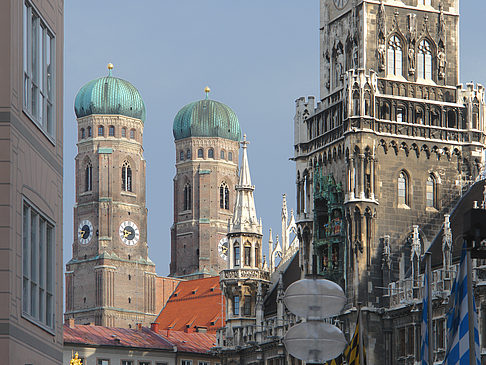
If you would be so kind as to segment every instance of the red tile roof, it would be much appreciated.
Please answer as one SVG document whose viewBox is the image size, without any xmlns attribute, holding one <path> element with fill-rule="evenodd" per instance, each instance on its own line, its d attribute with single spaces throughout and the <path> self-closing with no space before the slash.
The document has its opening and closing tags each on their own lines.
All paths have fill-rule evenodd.
<svg viewBox="0 0 486 365">
<path fill-rule="evenodd" d="M 159 325 L 160 333 L 163 330 L 171 330 L 189 332 L 193 332 L 198 328 L 204 328 L 210 333 L 215 333 L 218 328 L 224 326 L 224 300 L 219 283 L 219 276 L 180 282 L 155 321 Z"/>
<path fill-rule="evenodd" d="M 125 348 L 134 348 L 153 349 L 173 351 L 175 345 L 178 352 L 198 353 L 205 354 L 209 352 L 216 342 L 216 335 L 211 333 L 188 333 L 176 331 L 161 331 L 157 333 L 148 328 L 134 329 L 85 325 L 77 325 L 71 326 L 64 324 L 64 343 L 69 344 L 91 346 L 105 346 Z"/>
</svg>

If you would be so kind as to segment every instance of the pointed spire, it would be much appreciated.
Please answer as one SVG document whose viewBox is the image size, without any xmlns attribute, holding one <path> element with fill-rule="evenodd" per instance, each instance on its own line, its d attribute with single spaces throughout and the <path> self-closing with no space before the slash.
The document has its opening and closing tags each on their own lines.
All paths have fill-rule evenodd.
<svg viewBox="0 0 486 365">
<path fill-rule="evenodd" d="M 242 142 L 240 142 L 243 150 L 243 154 L 242 159 L 240 173 L 239 185 L 243 187 L 246 187 L 254 189 L 251 184 L 251 180 L 249 167 L 247 153 L 247 147 L 250 142 L 246 140 L 246 134 L 244 134 L 243 138 L 244 138 Z"/>
</svg>

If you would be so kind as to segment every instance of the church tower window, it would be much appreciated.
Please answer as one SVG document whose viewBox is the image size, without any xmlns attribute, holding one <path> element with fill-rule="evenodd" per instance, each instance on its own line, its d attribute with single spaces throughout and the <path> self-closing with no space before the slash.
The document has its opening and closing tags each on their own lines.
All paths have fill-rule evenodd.
<svg viewBox="0 0 486 365">
<path fill-rule="evenodd" d="M 83 128 L 81 128 L 81 139 L 84 139 L 85 137 L 85 129 Z"/>
<path fill-rule="evenodd" d="M 248 241 L 246 245 L 245 243 L 244 252 L 244 258 L 245 266 L 251 266 L 251 246 L 249 242 Z"/>
<path fill-rule="evenodd" d="M 90 161 L 89 160 L 86 167 L 85 176 L 85 191 L 91 191 L 92 189 L 92 165 Z"/>
<path fill-rule="evenodd" d="M 109 136 L 114 137 L 115 135 L 115 127 L 113 126 L 109 126 Z"/>
<path fill-rule="evenodd" d="M 235 243 L 234 250 L 234 266 L 240 266 L 240 249 L 239 245 Z"/>
<path fill-rule="evenodd" d="M 184 188 L 184 210 L 191 210 L 192 208 L 192 192 L 191 185 L 187 183 Z"/>
<path fill-rule="evenodd" d="M 407 174 L 403 171 L 401 171 L 398 178 L 398 204 L 401 205 L 409 205 L 408 182 L 408 178 Z"/>
<path fill-rule="evenodd" d="M 186 152 L 186 158 L 187 160 L 191 160 L 192 156 L 191 155 L 191 151 L 189 148 Z"/>
<path fill-rule="evenodd" d="M 179 159 L 180 161 L 184 161 L 184 151 L 180 151 L 179 155 Z"/>
<path fill-rule="evenodd" d="M 233 155 L 231 151 L 229 152 L 228 153 L 228 159 L 229 161 L 233 161 Z"/>
<path fill-rule="evenodd" d="M 130 139 L 135 139 L 135 131 L 136 130 L 132 129 L 130 131 Z"/>
<path fill-rule="evenodd" d="M 388 74 L 391 75 L 402 76 L 402 46 L 399 38 L 394 34 L 390 39 L 388 45 L 388 58 L 387 62 L 388 68 Z"/>
<path fill-rule="evenodd" d="M 250 295 L 246 295 L 244 296 L 243 311 L 243 315 L 246 316 L 251 316 L 251 297 Z"/>
<path fill-rule="evenodd" d="M 426 187 L 426 207 L 435 208 L 436 208 L 436 181 L 435 177 L 431 174 L 429 176 L 427 180 Z"/>
<path fill-rule="evenodd" d="M 128 161 L 125 161 L 122 166 L 122 190 L 132 192 L 132 170 Z"/>
<path fill-rule="evenodd" d="M 214 158 L 214 149 L 212 148 L 211 147 L 208 151 L 208 158 Z"/>
<path fill-rule="evenodd" d="M 124 138 L 126 138 L 126 129 L 124 126 L 121 131 L 121 136 Z"/>
<path fill-rule="evenodd" d="M 98 125 L 98 136 L 102 137 L 103 135 L 104 137 L 104 127 L 100 125 L 99 127 Z"/>
<path fill-rule="evenodd" d="M 220 185 L 220 208 L 223 209 L 229 209 L 229 190 L 228 186 L 224 183 Z"/>
<path fill-rule="evenodd" d="M 233 301 L 233 315 L 238 316 L 239 316 L 240 308 L 240 297 L 238 296 L 234 296 Z"/>
<path fill-rule="evenodd" d="M 204 158 L 204 152 L 202 148 L 198 149 L 198 158 Z"/>
<path fill-rule="evenodd" d="M 92 129 L 93 128 L 89 127 L 87 129 L 87 137 L 92 137 Z"/>
<path fill-rule="evenodd" d="M 221 150 L 220 154 L 220 158 L 223 159 L 225 159 L 225 151 L 223 150 Z"/>
<path fill-rule="evenodd" d="M 431 46 L 429 40 L 424 39 L 419 43 L 418 56 L 417 63 L 418 77 L 423 79 L 430 80 L 432 79 L 432 55 Z"/>
</svg>

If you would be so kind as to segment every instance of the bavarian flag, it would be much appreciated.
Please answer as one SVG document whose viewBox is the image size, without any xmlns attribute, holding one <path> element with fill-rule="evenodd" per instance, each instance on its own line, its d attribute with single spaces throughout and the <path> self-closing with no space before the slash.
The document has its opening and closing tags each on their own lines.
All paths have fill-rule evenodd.
<svg viewBox="0 0 486 365">
<path fill-rule="evenodd" d="M 360 354 L 359 348 L 360 344 L 359 328 L 360 322 L 359 318 L 361 314 L 359 311 L 358 316 L 358 320 L 356 326 L 355 331 L 351 340 L 347 347 L 344 349 L 343 354 L 332 360 L 326 362 L 324 365 L 340 365 L 344 364 L 344 359 L 347 365 L 366 365 L 366 360 L 365 349 L 363 345 L 363 360 L 362 364 L 360 364 L 359 356 Z"/>
</svg>

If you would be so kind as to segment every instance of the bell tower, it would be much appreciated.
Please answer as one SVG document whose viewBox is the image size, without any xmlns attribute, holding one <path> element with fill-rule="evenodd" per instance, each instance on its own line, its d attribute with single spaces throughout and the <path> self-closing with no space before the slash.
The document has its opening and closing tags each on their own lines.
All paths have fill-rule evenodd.
<svg viewBox="0 0 486 365">
<path fill-rule="evenodd" d="M 176 174 L 174 178 L 174 221 L 171 231 L 171 253 L 170 276 L 183 277 L 187 279 L 218 275 L 220 271 L 226 267 L 228 245 L 226 236 L 228 221 L 232 217 L 235 200 L 235 186 L 238 180 L 238 145 L 241 135 L 238 119 L 232 109 L 222 103 L 209 99 L 209 90 L 207 86 L 205 99 L 187 104 L 177 114 L 174 120 L 173 129 L 176 151 Z"/>
<path fill-rule="evenodd" d="M 148 257 L 147 238 L 147 212 L 145 200 L 145 170 L 146 164 L 143 154 L 143 135 L 145 116 L 145 106 L 137 89 L 127 81 L 112 76 L 113 65 L 109 64 L 109 75 L 89 82 L 81 88 L 76 97 L 75 105 L 78 127 L 78 153 L 76 157 L 76 203 L 74 207 L 74 229 L 73 256 L 66 266 L 66 318 L 73 318 L 80 324 L 92 323 L 105 326 L 134 327 L 136 323 L 149 324 L 155 316 L 155 266 Z"/>
</svg>

